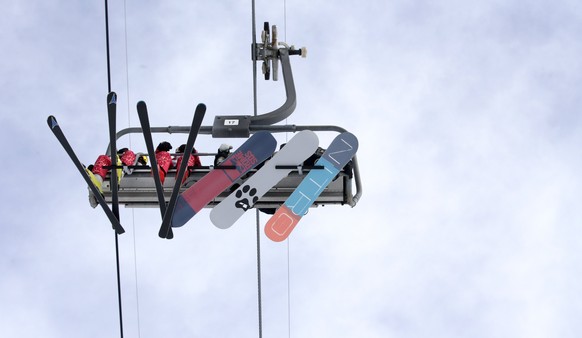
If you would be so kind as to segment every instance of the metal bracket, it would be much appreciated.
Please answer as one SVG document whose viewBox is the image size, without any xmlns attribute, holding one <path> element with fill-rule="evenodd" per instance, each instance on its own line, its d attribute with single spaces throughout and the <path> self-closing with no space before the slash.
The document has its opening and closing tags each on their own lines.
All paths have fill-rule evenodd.
<svg viewBox="0 0 582 338">
<path fill-rule="evenodd" d="M 248 138 L 250 135 L 250 125 L 251 121 L 250 116 L 216 116 L 214 122 L 212 130 L 212 136 L 215 138 Z"/>
<path fill-rule="evenodd" d="M 269 23 L 265 21 L 261 37 L 262 43 L 257 43 L 254 47 L 254 54 L 255 59 L 252 61 L 263 61 L 262 70 L 265 80 L 269 80 L 272 74 L 273 81 L 278 81 L 278 70 L 279 66 L 278 64 L 279 52 L 283 49 L 288 51 L 288 55 L 300 55 L 304 58 L 308 55 L 305 47 L 296 50 L 295 46 L 290 46 L 283 42 L 278 41 L 277 27 L 275 24 L 269 31 Z"/>
<path fill-rule="evenodd" d="M 272 28 L 270 32 L 268 22 L 266 22 L 262 34 L 262 43 L 256 43 L 252 48 L 252 55 L 253 61 L 263 61 L 263 72 L 267 81 L 272 74 L 273 80 L 278 81 L 279 60 L 281 62 L 281 66 L 286 96 L 286 100 L 282 106 L 268 113 L 255 116 L 244 115 L 234 116 L 216 116 L 214 122 L 211 135 L 215 138 L 232 138 L 249 137 L 252 126 L 265 125 L 271 125 L 282 121 L 289 117 L 294 111 L 296 106 L 296 94 L 289 56 L 296 55 L 306 56 L 306 48 L 297 49 L 293 46 L 288 46 L 286 43 L 277 41 L 277 32 L 275 24 Z"/>
</svg>

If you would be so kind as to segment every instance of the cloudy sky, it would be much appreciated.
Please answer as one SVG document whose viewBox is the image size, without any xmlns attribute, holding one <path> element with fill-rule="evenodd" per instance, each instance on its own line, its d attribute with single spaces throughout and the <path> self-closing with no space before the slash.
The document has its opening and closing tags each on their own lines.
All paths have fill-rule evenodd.
<svg viewBox="0 0 582 338">
<path fill-rule="evenodd" d="M 287 123 L 301 125 L 339 125 L 351 131 L 361 140 L 358 155 L 363 181 L 363 198 L 355 208 L 330 206 L 310 210 L 287 242 L 274 243 L 261 235 L 262 299 L 262 337 L 580 337 L 582 333 L 582 250 L 582 174 L 582 98 L 582 5 L 572 0 L 496 1 L 389 1 L 257 0 L 257 24 L 268 21 L 279 26 L 280 39 L 309 50 L 307 59 L 291 58 L 299 105 Z M 106 108 L 107 82 L 103 1 L 30 1 L 2 2 L 0 82 L 0 137 L 3 147 L 0 247 L 0 326 L 5 337 L 119 337 L 114 233 L 101 210 L 89 208 L 86 185 L 46 125 L 47 115 L 55 115 L 83 163 L 90 164 L 108 144 Z M 189 125 L 196 104 L 203 102 L 208 108 L 204 125 L 211 125 L 215 115 L 252 114 L 251 1 L 110 1 L 112 89 L 118 93 L 118 127 L 139 126 L 135 105 L 141 99 L 148 103 L 152 126 Z M 255 215 L 250 212 L 229 230 L 220 230 L 211 225 L 207 209 L 178 231 L 174 240 L 162 240 L 156 235 L 161 221 L 157 209 L 121 209 L 120 218 L 127 232 L 119 237 L 125 337 L 257 337 L 259 333 Z M 258 91 L 259 114 L 276 109 L 284 100 L 283 83 L 260 81 Z M 243 140 L 220 140 L 201 135 L 196 145 L 199 151 L 214 151 L 222 142 L 240 144 Z M 122 138 L 117 145 L 145 151 L 141 135 Z M 185 143 L 185 135 L 155 136 L 154 142 Z M 323 147 L 336 135 L 319 134 Z M 293 135 L 280 134 L 279 143 Z"/>
</svg>

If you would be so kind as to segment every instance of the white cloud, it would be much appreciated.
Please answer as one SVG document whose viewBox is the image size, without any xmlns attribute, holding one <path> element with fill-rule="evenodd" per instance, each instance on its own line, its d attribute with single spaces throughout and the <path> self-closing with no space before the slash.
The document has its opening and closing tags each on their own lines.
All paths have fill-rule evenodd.
<svg viewBox="0 0 582 338">
<path fill-rule="evenodd" d="M 578 3 L 538 1 L 527 5 L 509 2 L 462 3 L 376 2 L 361 4 L 287 1 L 287 28 L 281 4 L 259 2 L 257 21 L 269 20 L 287 34 L 289 43 L 309 47 L 308 59 L 292 58 L 299 104 L 289 124 L 335 124 L 354 132 L 360 140 L 359 158 L 365 193 L 355 209 L 328 206 L 311 210 L 292 235 L 289 245 L 262 240 L 263 336 L 288 336 L 288 293 L 290 301 L 291 336 L 302 337 L 519 337 L 578 337 L 579 288 L 580 187 L 579 49 Z M 85 185 L 44 123 L 48 114 L 54 114 L 84 163 L 90 163 L 107 145 L 105 106 L 106 85 L 102 5 L 93 4 L 10 4 L 0 37 L 5 46 L 13 46 L 0 66 L 2 141 L 8 148 L 0 180 L 5 196 L 0 206 L 3 218 L 0 251 L 1 287 L 2 327 L 9 335 L 22 337 L 115 336 L 118 329 L 113 233 L 101 211 L 87 206 Z M 134 105 L 139 99 L 148 102 L 153 126 L 188 125 L 197 102 L 209 105 L 204 125 L 212 124 L 213 115 L 252 114 L 249 5 L 208 2 L 127 3 L 128 71 L 125 65 L 123 3 L 111 2 L 113 88 L 120 95 L 118 127 L 138 126 Z M 158 239 L 159 211 L 121 209 L 121 220 L 128 233 L 120 236 L 125 335 L 138 337 L 137 302 L 142 336 L 254 336 L 258 334 L 255 225 L 252 213 L 226 232 L 213 227 L 205 210 L 167 242 Z M 259 112 L 271 111 L 283 102 L 283 84 L 259 81 Z M 213 151 L 222 141 L 201 137 L 198 150 Z M 135 150 L 144 149 L 140 134 L 131 140 Z M 177 147 L 185 135 L 172 135 L 167 138 Z M 321 134 L 321 144 L 328 144 L 334 134 Z"/>
</svg>

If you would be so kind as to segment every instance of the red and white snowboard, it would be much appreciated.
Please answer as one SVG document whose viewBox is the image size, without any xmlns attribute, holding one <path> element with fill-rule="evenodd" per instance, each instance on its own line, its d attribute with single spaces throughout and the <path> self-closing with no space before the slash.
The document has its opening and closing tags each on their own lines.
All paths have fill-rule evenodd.
<svg viewBox="0 0 582 338">
<path fill-rule="evenodd" d="M 172 216 L 171 223 L 171 227 L 181 227 L 186 223 L 196 214 L 221 193 L 228 188 L 237 180 L 246 173 L 271 156 L 276 147 L 276 140 L 269 132 L 261 131 L 254 134 L 225 160 L 221 164 L 223 167 L 234 166 L 234 169 L 215 168 L 203 177 L 179 196 Z"/>
</svg>

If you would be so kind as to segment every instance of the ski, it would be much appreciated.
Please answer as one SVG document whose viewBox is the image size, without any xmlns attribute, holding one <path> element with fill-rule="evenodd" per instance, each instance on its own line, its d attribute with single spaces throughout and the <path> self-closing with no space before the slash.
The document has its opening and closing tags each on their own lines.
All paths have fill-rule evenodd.
<svg viewBox="0 0 582 338">
<path fill-rule="evenodd" d="M 316 163 L 316 165 L 321 165 L 325 168 L 321 170 L 311 170 L 285 202 L 268 221 L 265 227 L 265 232 L 268 238 L 274 241 L 279 242 L 285 240 L 303 216 L 307 213 L 308 209 L 327 186 L 356 153 L 358 146 L 358 140 L 352 133 L 345 132 L 336 137 L 322 156 Z"/>
<path fill-rule="evenodd" d="M 181 227 L 218 195 L 228 188 L 243 175 L 268 158 L 274 152 L 276 145 L 276 140 L 269 132 L 263 131 L 259 131 L 253 135 L 246 141 L 234 152 L 221 163 L 221 166 L 234 166 L 233 170 L 219 167 L 212 170 L 180 195 L 177 200 L 175 209 L 172 215 L 171 224 L 172 227 Z"/>
<path fill-rule="evenodd" d="M 113 227 L 118 234 L 122 234 L 125 232 L 118 219 L 113 213 L 105 201 L 102 194 L 92 182 L 83 165 L 79 160 L 62 131 L 55 117 L 51 115 L 47 119 L 47 123 L 49 127 L 66 152 L 69 156 L 94 195 L 97 201 L 104 211 L 106 215 L 112 224 Z"/>
<path fill-rule="evenodd" d="M 110 92 L 107 97 L 108 123 L 109 123 L 110 153 L 111 163 L 117 166 L 117 152 L 116 139 L 117 141 L 116 132 L 116 116 L 117 96 L 115 92 Z M 112 199 L 111 201 L 112 211 L 118 220 L 119 218 L 118 185 L 118 177 L 120 173 L 114 168 L 110 170 L 111 174 L 110 175 L 111 195 Z"/>
<path fill-rule="evenodd" d="M 251 177 L 247 180 L 234 192 L 211 210 L 210 215 L 210 219 L 216 227 L 223 229 L 229 228 L 249 209 L 275 185 L 306 159 L 316 151 L 319 141 L 317 136 L 313 131 L 305 130 L 297 134 L 288 142 Z M 276 168 L 284 165 L 284 169 Z"/>
<path fill-rule="evenodd" d="M 174 237 L 170 226 L 171 217 L 174 210 L 181 186 L 181 183 L 186 171 L 193 147 L 203 120 L 205 113 L 207 107 L 203 104 L 199 104 L 196 108 L 186 145 L 182 161 L 177 173 L 176 179 L 170 199 L 170 201 L 166 209 L 159 232 L 159 237 L 170 239 Z"/>
<path fill-rule="evenodd" d="M 137 109 L 138 115 L 140 122 L 145 143 L 149 158 L 153 176 L 157 195 L 160 208 L 161 217 L 163 218 L 165 214 L 166 210 L 166 205 L 164 195 L 163 186 L 162 186 L 158 170 L 158 166 L 155 154 L 148 114 L 146 102 L 140 100 L 137 104 Z"/>
</svg>

